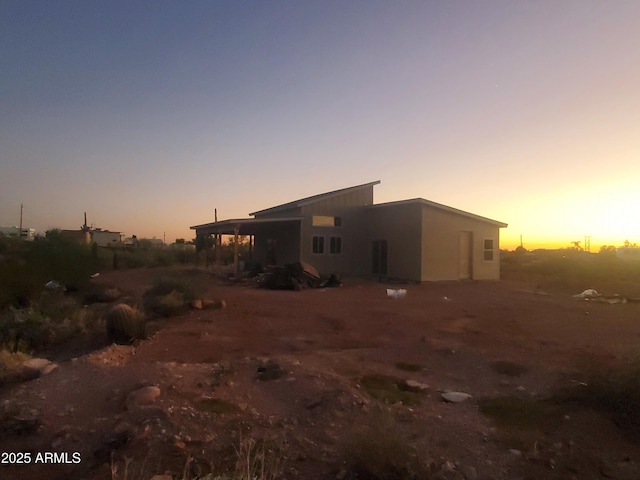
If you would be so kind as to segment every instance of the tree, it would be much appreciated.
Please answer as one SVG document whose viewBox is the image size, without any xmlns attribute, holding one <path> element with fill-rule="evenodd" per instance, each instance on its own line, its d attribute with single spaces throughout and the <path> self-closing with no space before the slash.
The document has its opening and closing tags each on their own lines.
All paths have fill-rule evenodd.
<svg viewBox="0 0 640 480">
<path fill-rule="evenodd" d="M 608 255 L 616 255 L 617 250 L 615 246 L 608 245 L 604 245 L 600 247 L 599 254 Z"/>
<path fill-rule="evenodd" d="M 583 251 L 583 247 L 579 244 L 581 244 L 581 241 L 571 241 L 573 242 L 569 242 L 574 246 L 569 249 L 573 250 L 578 251 Z"/>
</svg>

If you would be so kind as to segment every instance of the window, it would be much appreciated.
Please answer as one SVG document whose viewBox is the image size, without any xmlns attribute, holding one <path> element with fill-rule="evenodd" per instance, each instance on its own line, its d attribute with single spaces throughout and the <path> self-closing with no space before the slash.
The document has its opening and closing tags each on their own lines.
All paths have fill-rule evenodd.
<svg viewBox="0 0 640 480">
<path fill-rule="evenodd" d="M 342 253 L 341 248 L 341 237 L 330 237 L 330 254 L 340 254 Z"/>
<path fill-rule="evenodd" d="M 320 236 L 314 236 L 313 239 L 312 252 L 315 254 L 323 254 L 324 252 L 324 237 Z"/>
<path fill-rule="evenodd" d="M 484 239 L 483 244 L 483 259 L 486 261 L 493 261 L 494 259 L 494 240 L 492 239 Z"/>
<path fill-rule="evenodd" d="M 312 215 L 312 226 L 317 227 L 328 227 L 341 226 L 341 217 Z"/>
</svg>

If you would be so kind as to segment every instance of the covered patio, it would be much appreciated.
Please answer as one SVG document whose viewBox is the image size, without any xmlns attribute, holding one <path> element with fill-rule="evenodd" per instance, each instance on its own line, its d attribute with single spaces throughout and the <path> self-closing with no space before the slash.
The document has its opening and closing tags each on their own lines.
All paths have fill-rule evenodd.
<svg viewBox="0 0 640 480">
<path fill-rule="evenodd" d="M 214 237 L 214 252 L 216 265 L 219 265 L 219 250 L 218 246 L 222 244 L 222 235 L 234 236 L 234 270 L 237 271 L 239 267 L 238 244 L 238 239 L 240 235 L 249 237 L 249 261 L 253 260 L 253 256 L 255 247 L 256 236 L 265 238 L 266 239 L 270 236 L 274 236 L 274 232 L 280 232 L 293 229 L 300 231 L 300 223 L 303 217 L 282 217 L 278 218 L 259 218 L 233 219 L 192 226 L 189 228 L 196 231 L 196 239 Z M 274 258 L 272 263 L 276 263 Z"/>
</svg>

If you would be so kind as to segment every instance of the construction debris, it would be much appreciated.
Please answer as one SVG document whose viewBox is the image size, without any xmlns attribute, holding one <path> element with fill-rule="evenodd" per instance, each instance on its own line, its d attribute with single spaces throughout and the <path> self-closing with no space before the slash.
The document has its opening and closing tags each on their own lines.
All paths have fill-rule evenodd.
<svg viewBox="0 0 640 480">
<path fill-rule="evenodd" d="M 272 289 L 301 290 L 307 288 L 321 288 L 338 286 L 342 285 L 339 277 L 333 274 L 326 280 L 321 280 L 319 273 L 314 267 L 304 262 L 297 262 L 281 266 L 277 265 L 267 267 L 264 272 L 254 277 L 254 281 L 262 288 Z"/>
</svg>

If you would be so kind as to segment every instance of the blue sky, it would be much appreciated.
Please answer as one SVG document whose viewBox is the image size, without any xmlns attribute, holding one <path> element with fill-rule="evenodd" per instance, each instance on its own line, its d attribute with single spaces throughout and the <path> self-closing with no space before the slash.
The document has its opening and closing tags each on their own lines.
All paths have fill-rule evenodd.
<svg viewBox="0 0 640 480">
<path fill-rule="evenodd" d="M 85 210 L 95 226 L 145 237 L 193 238 L 188 226 L 211 221 L 216 207 L 220 219 L 246 216 L 250 212 L 309 195 L 379 179 L 375 202 L 421 197 L 509 223 L 501 246 L 513 248 L 523 234 L 526 246 L 565 246 L 590 234 L 593 246 L 640 240 L 640 133 L 640 3 L 635 1 L 492 1 L 320 1 L 186 1 L 0 1 L 0 226 L 15 225 L 23 202 L 25 225 L 40 229 L 79 227 Z"/>
</svg>

